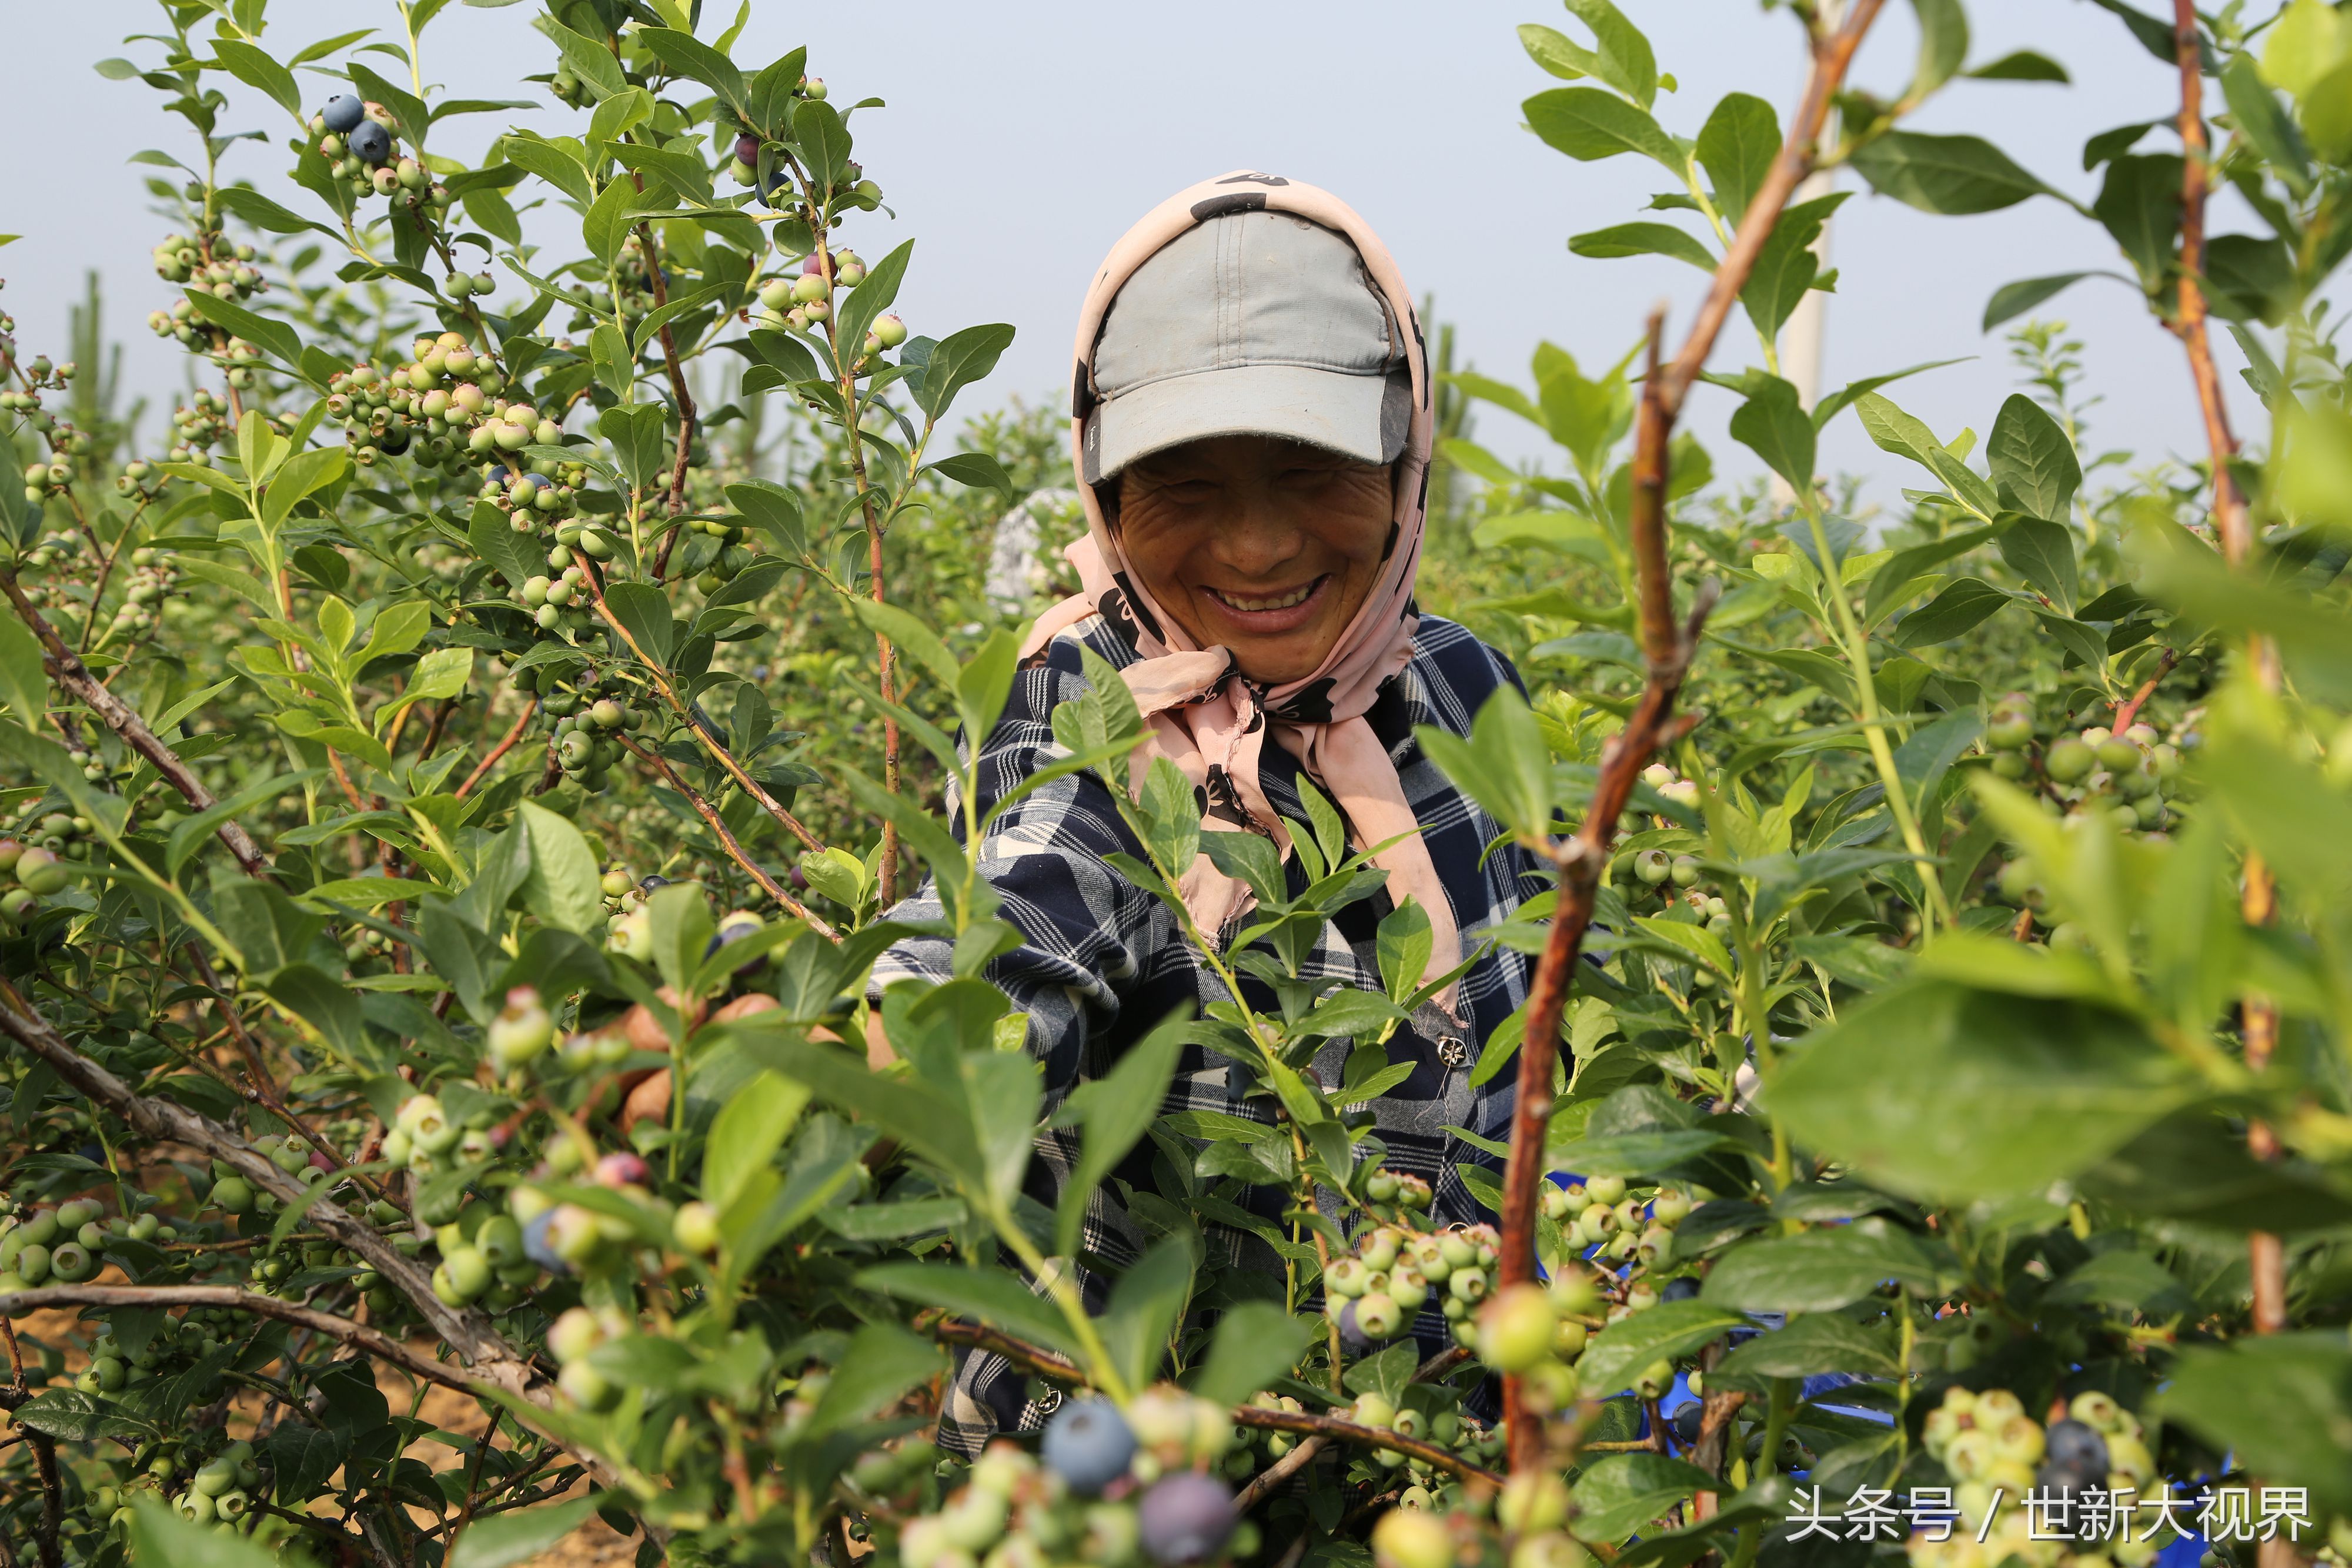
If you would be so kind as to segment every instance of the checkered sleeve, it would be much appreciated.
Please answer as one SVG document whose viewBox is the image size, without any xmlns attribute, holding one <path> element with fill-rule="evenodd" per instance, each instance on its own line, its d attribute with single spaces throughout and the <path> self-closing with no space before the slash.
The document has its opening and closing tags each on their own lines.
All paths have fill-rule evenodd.
<svg viewBox="0 0 2352 1568">
<path fill-rule="evenodd" d="M 1087 1067 L 1087 1041 L 1110 1031 L 1138 981 L 1165 954 L 1182 951 L 1181 936 L 1170 912 L 1105 860 L 1112 852 L 1142 854 L 1103 780 L 1090 771 L 1065 776 L 1030 792 L 984 828 L 978 860 L 981 873 L 1003 901 L 999 915 L 1023 934 L 1021 946 L 992 962 L 986 975 L 1028 1020 L 1028 1048 L 1045 1063 L 1048 1103 L 1057 1103 Z M 1021 672 L 1006 711 L 979 756 L 980 805 L 983 812 L 1021 782 L 1069 754 L 1051 735 L 1051 712 L 1087 690 L 1072 649 L 1066 657 L 1057 655 Z M 944 981 L 952 977 L 952 941 L 943 936 L 914 936 L 894 945 L 877 964 L 867 991 L 874 998 L 901 977 Z M 929 879 L 917 894 L 889 911 L 891 919 L 940 920 L 946 911 Z M 950 817 L 961 832 L 961 808 L 950 801 Z"/>
</svg>

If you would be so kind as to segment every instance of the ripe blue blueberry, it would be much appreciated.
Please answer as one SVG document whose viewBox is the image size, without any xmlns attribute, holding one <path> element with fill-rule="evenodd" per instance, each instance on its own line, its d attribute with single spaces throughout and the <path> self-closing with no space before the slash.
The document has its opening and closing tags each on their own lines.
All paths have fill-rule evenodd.
<svg viewBox="0 0 2352 1568">
<path fill-rule="evenodd" d="M 1177 1471 L 1157 1483 L 1144 1496 L 1137 1511 L 1142 1547 L 1154 1562 L 1171 1568 L 1213 1558 L 1234 1531 L 1237 1520 L 1231 1490 L 1221 1481 L 1195 1471 Z"/>
<path fill-rule="evenodd" d="M 1066 1405 L 1049 1423 L 1043 1436 L 1042 1457 L 1073 1491 L 1091 1496 L 1127 1472 L 1138 1441 L 1116 1406 L 1103 1398 L 1087 1398 Z"/>
<path fill-rule="evenodd" d="M 2069 1418 L 2051 1423 L 2046 1434 L 2045 1458 L 2036 1482 L 2046 1490 L 2064 1495 L 2087 1488 L 2103 1485 L 2109 1471 L 2110 1457 L 2105 1438 L 2088 1424 Z"/>
<path fill-rule="evenodd" d="M 346 144 L 351 154 L 372 165 L 383 166 L 389 159 L 392 150 L 390 134 L 382 124 L 373 120 L 362 120 L 348 136 Z"/>
<path fill-rule="evenodd" d="M 354 95 L 340 94 L 327 100 L 320 112 L 328 131 L 340 135 L 351 132 L 364 117 L 364 104 Z"/>
<path fill-rule="evenodd" d="M 571 1271 L 569 1263 L 555 1249 L 550 1233 L 553 1224 L 555 1210 L 550 1209 L 534 1216 L 522 1228 L 522 1245 L 524 1255 L 531 1261 L 551 1272 L 560 1274 Z"/>
</svg>

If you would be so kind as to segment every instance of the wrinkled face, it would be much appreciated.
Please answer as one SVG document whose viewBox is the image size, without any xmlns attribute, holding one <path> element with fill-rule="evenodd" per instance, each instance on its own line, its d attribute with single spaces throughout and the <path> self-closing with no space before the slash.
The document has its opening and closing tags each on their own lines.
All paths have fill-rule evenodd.
<svg viewBox="0 0 2352 1568">
<path fill-rule="evenodd" d="M 1197 441 L 1138 461 L 1119 475 L 1118 543 L 1151 596 L 1202 646 L 1223 645 L 1234 653 L 1243 674 L 1267 685 L 1305 678 L 1324 660 L 1379 580 L 1391 518 L 1391 471 L 1293 442 L 1265 436 L 1236 435 Z"/>
</svg>

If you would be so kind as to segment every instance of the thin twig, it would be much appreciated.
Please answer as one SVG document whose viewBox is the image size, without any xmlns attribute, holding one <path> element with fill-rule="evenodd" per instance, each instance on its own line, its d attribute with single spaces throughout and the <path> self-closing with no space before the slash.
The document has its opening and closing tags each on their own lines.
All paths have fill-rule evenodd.
<svg viewBox="0 0 2352 1568">
<path fill-rule="evenodd" d="M 655 768 L 671 787 L 686 798 L 720 841 L 727 852 L 772 899 L 826 939 L 837 942 L 840 935 L 798 901 L 771 874 L 754 862 L 714 806 L 699 792 L 685 782 L 658 753 L 640 747 L 622 734 L 619 742 L 633 755 Z"/>
<path fill-rule="evenodd" d="M 2178 127 L 2184 151 L 2178 316 L 2172 327 L 2186 349 L 2208 440 L 2212 484 L 2214 526 L 2223 557 L 2232 568 L 2245 568 L 2254 547 L 2250 520 L 2231 468 L 2237 449 L 2211 350 L 2203 287 L 2206 200 L 2211 184 L 2210 143 L 2201 111 L 2202 42 L 2193 0 L 2174 0 L 2175 51 L 2181 94 Z M 2284 1332 L 2289 1323 L 2283 1243 L 2275 1233 L 2257 1229 L 2248 1235 L 2252 1329 L 2258 1334 Z M 2270 998 L 2250 991 L 2242 998 L 2242 1040 L 2245 1065 L 2254 1074 L 2263 1071 L 2275 1050 L 2279 1015 Z M 2275 910 L 2273 877 L 2259 854 L 2250 852 L 2244 859 L 2241 915 L 2249 925 L 2266 925 Z M 2247 655 L 2258 680 L 2267 690 L 2277 690 L 2280 679 L 2275 645 L 2258 632 L 2248 638 Z M 2275 1160 L 2280 1151 L 2273 1129 L 2258 1119 L 2248 1125 L 2248 1144 L 2258 1157 Z"/>
<path fill-rule="evenodd" d="M 1713 582 L 1701 586 L 1686 622 L 1676 625 L 1667 559 L 1664 505 L 1670 437 L 1680 408 L 1790 197 L 1815 164 L 1815 147 L 1828 110 L 1858 47 L 1885 0 L 1859 0 L 1838 30 L 1813 42 L 1811 72 L 1787 137 L 1715 276 L 1688 337 L 1670 366 L 1658 364 L 1663 314 L 1654 314 L 1649 329 L 1650 361 L 1637 416 L 1629 524 L 1637 577 L 1646 680 L 1635 710 L 1605 750 L 1591 809 L 1576 838 L 1559 852 L 1559 892 L 1547 944 L 1530 982 L 1505 1182 L 1499 1285 L 1529 1282 L 1535 1275 L 1534 1242 L 1559 1029 L 1609 844 L 1640 770 L 1671 729 L 1673 708 L 1715 593 Z M 1543 1423 L 1526 1409 L 1518 1378 L 1507 1377 L 1503 1392 L 1512 1469 L 1533 1468 L 1543 1461 Z"/>
<path fill-rule="evenodd" d="M 1244 1515 L 1311 1461 L 1322 1451 L 1326 1439 L 1318 1435 L 1302 1438 L 1284 1456 L 1245 1485 L 1236 1496 L 1234 1504 L 1235 1513 Z"/>
<path fill-rule="evenodd" d="M 533 696 L 511 728 L 455 792 L 455 798 L 463 800 L 520 741 L 540 708 L 541 698 Z"/>
<path fill-rule="evenodd" d="M 709 732 L 698 709 L 673 685 L 666 670 L 648 656 L 635 637 L 610 609 L 598 577 L 592 571 L 585 579 L 598 613 L 644 666 L 666 699 L 705 749 L 734 780 L 740 789 L 813 852 L 820 852 L 825 847 L 769 791 L 755 779 L 722 742 Z"/>
<path fill-rule="evenodd" d="M 2163 679 L 2179 663 L 2179 651 L 2168 646 L 2160 657 L 2157 668 L 2128 699 L 2116 706 L 2111 727 L 2114 733 L 2120 735 L 2135 722 L 2143 705 L 2152 696 Z"/>
<path fill-rule="evenodd" d="M 216 800 L 185 762 L 152 732 L 141 716 L 94 677 L 79 657 L 30 602 L 13 572 L 0 571 L 0 590 L 44 647 L 44 665 L 52 679 L 93 713 L 163 777 L 199 813 L 211 809 Z M 225 820 L 215 831 L 248 875 L 268 877 L 270 869 L 257 844 L 239 823 Z"/>
<path fill-rule="evenodd" d="M 673 517 L 684 509 L 684 492 L 692 439 L 698 415 L 687 382 L 669 322 L 665 319 L 657 333 L 664 353 L 666 368 L 681 420 L 669 489 L 668 508 Z M 659 264 L 659 254 L 650 223 L 640 223 L 638 232 L 656 311 L 666 308 L 667 301 L 666 280 Z M 673 528 L 667 538 L 653 575 L 656 581 L 662 580 L 677 529 Z"/>
<path fill-rule="evenodd" d="M 397 1366 L 414 1375 L 463 1393 L 493 1398 L 501 1390 L 498 1385 L 419 1352 L 376 1329 L 274 1296 L 228 1286 L 123 1286 L 82 1284 L 37 1287 L 0 1297 L 0 1310 L 17 1312 L 48 1307 L 93 1306 L 121 1308 L 231 1308 L 300 1326 Z"/>
<path fill-rule="evenodd" d="M 1435 1444 L 1335 1416 L 1244 1406 L 1233 1410 L 1232 1418 L 1237 1426 L 1297 1433 L 1350 1442 L 1360 1446 L 1400 1452 L 1465 1479 L 1480 1479 L 1499 1486 L 1504 1478 Z"/>
</svg>

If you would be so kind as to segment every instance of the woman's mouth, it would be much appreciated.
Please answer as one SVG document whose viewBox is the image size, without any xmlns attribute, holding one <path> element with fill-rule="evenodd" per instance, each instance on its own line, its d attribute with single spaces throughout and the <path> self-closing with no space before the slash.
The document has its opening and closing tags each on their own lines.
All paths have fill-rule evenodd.
<svg viewBox="0 0 2352 1568">
<path fill-rule="evenodd" d="M 1253 593 L 1234 590 L 1202 588 L 1202 595 L 1213 602 L 1223 618 L 1238 630 L 1256 635 L 1277 634 L 1296 630 L 1310 622 L 1318 612 L 1333 578 L 1328 573 L 1290 588 Z"/>
</svg>

